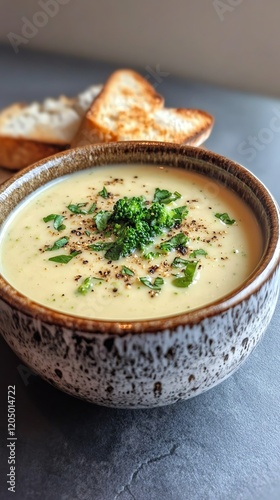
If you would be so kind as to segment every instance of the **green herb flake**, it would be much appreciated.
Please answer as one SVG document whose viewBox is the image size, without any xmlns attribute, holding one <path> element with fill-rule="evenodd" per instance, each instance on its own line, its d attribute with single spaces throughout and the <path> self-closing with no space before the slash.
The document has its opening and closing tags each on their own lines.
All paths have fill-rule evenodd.
<svg viewBox="0 0 280 500">
<path fill-rule="evenodd" d="M 74 252 L 73 252 L 69 255 L 60 255 L 53 257 L 52 257 L 47 260 L 54 262 L 63 264 L 67 264 L 68 263 L 75 257 L 82 252 L 80 251 L 76 251 Z"/>
<path fill-rule="evenodd" d="M 110 245 L 107 250 L 105 254 L 105 258 L 109 260 L 116 260 L 120 259 L 123 255 L 123 246 L 122 242 L 119 242 L 117 241 L 113 243 L 110 243 Z"/>
<path fill-rule="evenodd" d="M 92 203 L 92 204 L 89 208 L 87 212 L 87 214 L 91 214 L 95 211 L 96 207 L 96 203 Z"/>
<path fill-rule="evenodd" d="M 183 268 L 187 266 L 189 261 L 185 259 L 178 257 L 176 257 L 171 264 L 172 267 L 179 268 Z"/>
<path fill-rule="evenodd" d="M 98 231 L 101 232 L 105 230 L 108 224 L 108 222 L 111 216 L 111 212 L 109 211 L 99 211 L 94 218 Z"/>
<path fill-rule="evenodd" d="M 98 252 L 99 251 L 107 250 L 112 247 L 112 245 L 115 243 L 111 242 L 97 242 L 99 243 L 90 244 L 88 248 L 90 249 Z"/>
<path fill-rule="evenodd" d="M 121 271 L 123 275 L 125 275 L 134 276 L 135 275 L 134 271 L 133 271 L 127 267 L 126 266 L 122 266 L 122 270 Z"/>
<path fill-rule="evenodd" d="M 197 258 L 197 256 L 206 256 L 207 254 L 207 252 L 203 249 L 195 249 L 197 250 L 193 250 L 190 254 L 189 257 L 192 258 Z"/>
<path fill-rule="evenodd" d="M 49 215 L 43 218 L 43 221 L 46 223 L 50 221 L 56 219 L 54 218 L 58 216 L 55 214 L 49 214 Z"/>
<path fill-rule="evenodd" d="M 196 261 L 188 261 L 186 266 L 184 270 L 184 276 L 175 278 L 176 279 L 172 280 L 172 285 L 176 287 L 183 288 L 187 288 L 193 281 L 198 262 Z"/>
<path fill-rule="evenodd" d="M 62 215 L 55 214 L 51 214 L 43 218 L 43 221 L 46 223 L 50 221 L 53 221 L 53 225 L 54 229 L 60 231 L 65 229 L 67 227 L 63 224 L 62 223 L 65 217 Z"/>
<path fill-rule="evenodd" d="M 107 199 L 109 196 L 108 192 L 105 186 L 104 186 L 102 190 L 99 192 L 97 193 L 105 199 Z"/>
<path fill-rule="evenodd" d="M 94 284 L 92 279 L 91 277 L 87 277 L 78 288 L 77 291 L 79 293 L 83 295 L 84 295 L 89 292 L 89 291 L 93 289 Z"/>
<path fill-rule="evenodd" d="M 176 223 L 181 223 L 188 213 L 188 208 L 185 206 L 180 206 L 182 207 L 177 207 L 171 210 L 172 215 L 175 222 Z"/>
<path fill-rule="evenodd" d="M 186 246 L 187 240 L 188 242 L 188 237 L 183 233 L 181 232 L 176 235 L 170 239 L 165 241 L 161 243 L 159 247 L 163 252 L 168 253 L 168 252 L 181 246 Z"/>
<path fill-rule="evenodd" d="M 162 257 L 162 253 L 158 252 L 154 252 L 152 251 L 147 253 L 146 253 L 142 255 L 143 258 L 147 260 L 151 260 L 155 258 Z"/>
<path fill-rule="evenodd" d="M 145 277 L 141 277 L 139 278 L 141 282 L 141 283 L 153 290 L 160 291 L 161 291 L 161 287 L 164 283 L 164 281 L 162 277 L 156 277 L 153 283 L 152 282 L 149 278 Z"/>
<path fill-rule="evenodd" d="M 56 241 L 55 242 L 52 246 L 47 248 L 46 251 L 53 251 L 59 249 L 63 247 L 68 243 L 69 239 L 70 238 L 66 237 L 67 236 L 61 238 Z"/>
<path fill-rule="evenodd" d="M 86 202 L 79 202 L 81 203 L 73 204 L 69 204 L 67 207 L 72 213 L 77 214 L 84 214 L 82 215 L 92 214 L 94 211 L 96 207 L 96 203 L 94 203 L 87 209 L 83 208 L 86 207 L 88 203 Z"/>
<path fill-rule="evenodd" d="M 55 230 L 61 231 L 61 230 L 65 229 L 65 225 L 63 224 L 62 223 L 65 217 L 61 215 L 57 215 L 54 220 L 53 222 L 53 226 Z"/>
<path fill-rule="evenodd" d="M 77 291 L 79 293 L 83 295 L 84 295 L 93 289 L 95 282 L 98 281 L 100 285 L 103 280 L 104 279 L 93 277 L 87 277 L 78 288 Z"/>
<path fill-rule="evenodd" d="M 153 200 L 153 202 L 158 202 L 164 204 L 168 204 L 182 197 L 182 195 L 176 191 L 173 193 L 165 189 L 162 189 L 156 188 Z"/>
<path fill-rule="evenodd" d="M 215 213 L 215 217 L 222 221 L 223 223 L 228 225 L 232 225 L 236 222 L 235 219 L 231 219 L 229 215 L 226 213 Z"/>
</svg>

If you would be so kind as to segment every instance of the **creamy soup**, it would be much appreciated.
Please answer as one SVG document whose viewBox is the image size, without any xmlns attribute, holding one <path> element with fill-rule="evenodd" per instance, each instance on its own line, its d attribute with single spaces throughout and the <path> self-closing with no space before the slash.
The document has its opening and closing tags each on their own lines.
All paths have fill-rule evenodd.
<svg viewBox="0 0 280 500">
<path fill-rule="evenodd" d="M 102 319 L 128 320 L 160 317 L 189 311 L 212 302 L 235 289 L 252 273 L 260 258 L 262 250 L 262 241 L 259 227 L 253 212 L 234 193 L 215 181 L 201 175 L 174 168 L 139 165 L 120 165 L 95 168 L 60 178 L 37 191 L 20 205 L 9 217 L 1 233 L 0 246 L 0 270 L 5 279 L 15 288 L 36 302 L 56 310 L 78 316 Z M 165 227 L 152 240 L 125 257 L 115 252 L 118 231 L 122 234 L 127 228 L 127 221 L 124 228 L 116 221 L 112 222 L 112 214 L 117 201 L 125 197 L 140 197 L 144 209 L 154 225 L 154 203 L 160 204 L 171 215 L 177 214 L 174 226 Z"/>
</svg>

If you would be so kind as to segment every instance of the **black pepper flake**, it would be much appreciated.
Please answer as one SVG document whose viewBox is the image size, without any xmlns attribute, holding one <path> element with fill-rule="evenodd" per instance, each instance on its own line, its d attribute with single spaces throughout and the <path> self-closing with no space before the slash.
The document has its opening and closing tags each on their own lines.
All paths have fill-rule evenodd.
<svg viewBox="0 0 280 500">
<path fill-rule="evenodd" d="M 155 272 L 159 267 L 158 265 L 153 265 L 155 266 L 151 266 L 148 270 L 150 274 L 154 274 Z"/>
<path fill-rule="evenodd" d="M 114 293 L 118 292 L 118 288 L 114 287 L 116 288 L 112 288 L 114 289 L 112 290 Z"/>
<path fill-rule="evenodd" d="M 187 251 L 187 248 L 185 246 L 179 245 L 177 249 L 178 249 L 179 253 L 182 255 L 186 255 Z"/>
</svg>

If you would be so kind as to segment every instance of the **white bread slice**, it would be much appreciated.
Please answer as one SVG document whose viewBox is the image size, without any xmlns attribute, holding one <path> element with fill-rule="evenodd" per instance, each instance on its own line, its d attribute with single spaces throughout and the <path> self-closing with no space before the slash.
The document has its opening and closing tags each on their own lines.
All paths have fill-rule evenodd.
<svg viewBox="0 0 280 500">
<path fill-rule="evenodd" d="M 62 95 L 57 99 L 49 98 L 45 99 L 42 103 L 34 102 L 28 105 L 20 103 L 16 103 L 6 108 L 0 112 L 0 165 L 7 168 L 17 170 L 45 157 L 68 148 L 80 125 L 82 118 L 94 99 L 98 94 L 103 86 L 95 84 L 74 98 L 68 98 Z"/>
<path fill-rule="evenodd" d="M 123 141 L 136 140 L 161 141 L 199 145 L 205 141 L 211 132 L 214 120 L 211 115 L 201 110 L 164 108 L 164 100 L 144 78 L 134 71 L 123 69 L 115 72 L 111 75 L 87 112 L 79 130 L 71 144 L 71 148 L 85 144 L 99 142 Z"/>
</svg>

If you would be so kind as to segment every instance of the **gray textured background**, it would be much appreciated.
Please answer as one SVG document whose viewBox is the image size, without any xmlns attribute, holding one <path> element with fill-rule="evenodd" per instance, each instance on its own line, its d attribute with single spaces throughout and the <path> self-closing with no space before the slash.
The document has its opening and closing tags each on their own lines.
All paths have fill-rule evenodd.
<svg viewBox="0 0 280 500">
<path fill-rule="evenodd" d="M 191 400 L 162 408 L 146 410 L 114 410 L 88 404 L 61 393 L 27 371 L 1 338 L 0 343 L 0 499 L 8 499 L 13 494 L 7 492 L 7 386 L 16 384 L 17 437 L 16 499 L 75 500 L 278 500 L 280 496 L 280 363 L 280 302 L 266 334 L 246 363 L 229 379 L 210 391 Z M 139 67 L 140 72 L 150 80 L 165 97 L 167 106 L 202 108 L 214 114 L 216 123 L 206 147 L 242 163 L 260 178 L 280 203 L 279 169 L 280 165 L 280 133 L 272 130 L 272 125 L 280 114 L 280 101 L 174 78 L 170 74 L 157 82 L 145 68 Z M 105 64 L 25 52 L 15 56 L 9 48 L 0 48 L 0 107 L 19 100 L 41 99 L 48 95 L 75 94 L 90 84 L 103 81 L 114 68 Z M 250 136 L 257 137 L 255 152 L 244 153 Z"/>
</svg>

